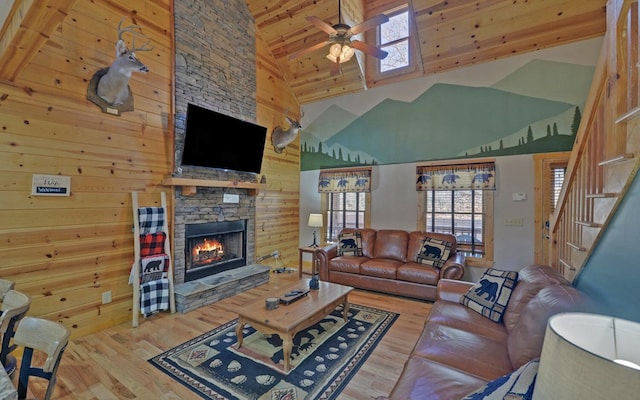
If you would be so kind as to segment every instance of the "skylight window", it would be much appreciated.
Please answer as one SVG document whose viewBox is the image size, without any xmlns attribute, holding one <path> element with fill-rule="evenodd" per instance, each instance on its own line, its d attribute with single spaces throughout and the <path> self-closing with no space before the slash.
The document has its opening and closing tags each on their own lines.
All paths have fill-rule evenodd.
<svg viewBox="0 0 640 400">
<path fill-rule="evenodd" d="M 389 15 L 389 21 L 379 26 L 379 45 L 382 50 L 388 52 L 388 56 L 383 60 L 379 60 L 379 71 L 382 73 L 396 70 L 410 66 L 409 35 L 409 16 L 408 11 L 405 7 L 403 10 L 393 15 Z"/>
</svg>

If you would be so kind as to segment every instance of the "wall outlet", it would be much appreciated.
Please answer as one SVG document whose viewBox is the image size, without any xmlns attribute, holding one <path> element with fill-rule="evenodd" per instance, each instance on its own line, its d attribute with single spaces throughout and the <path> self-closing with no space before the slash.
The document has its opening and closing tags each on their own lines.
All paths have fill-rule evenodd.
<svg viewBox="0 0 640 400">
<path fill-rule="evenodd" d="M 111 302 L 112 300 L 112 293 L 111 291 L 107 291 L 102 293 L 102 304 L 106 304 Z"/>
</svg>

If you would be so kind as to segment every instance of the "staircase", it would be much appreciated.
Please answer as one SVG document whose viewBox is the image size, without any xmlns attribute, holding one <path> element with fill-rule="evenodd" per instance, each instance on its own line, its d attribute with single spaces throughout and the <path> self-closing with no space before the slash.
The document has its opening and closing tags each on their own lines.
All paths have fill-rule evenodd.
<svg viewBox="0 0 640 400">
<path fill-rule="evenodd" d="M 563 188 L 554 213 L 551 218 L 549 259 L 552 266 L 572 282 L 587 261 L 632 182 L 640 166 L 640 88 L 639 84 L 640 52 L 639 11 L 638 2 L 630 0 L 609 0 L 607 4 L 607 31 L 581 123 L 567 169 Z"/>
</svg>

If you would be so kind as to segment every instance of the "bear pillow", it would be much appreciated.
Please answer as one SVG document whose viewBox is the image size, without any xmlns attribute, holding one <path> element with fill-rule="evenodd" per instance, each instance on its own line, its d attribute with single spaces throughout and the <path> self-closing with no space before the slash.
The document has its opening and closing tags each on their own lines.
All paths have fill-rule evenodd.
<svg viewBox="0 0 640 400">
<path fill-rule="evenodd" d="M 513 290 L 517 282 L 518 276 L 518 272 L 514 271 L 503 271 L 491 268 L 484 273 L 479 282 L 469 289 L 466 294 L 460 298 L 460 303 L 488 318 L 495 322 L 500 322 L 506 309 Z"/>
</svg>

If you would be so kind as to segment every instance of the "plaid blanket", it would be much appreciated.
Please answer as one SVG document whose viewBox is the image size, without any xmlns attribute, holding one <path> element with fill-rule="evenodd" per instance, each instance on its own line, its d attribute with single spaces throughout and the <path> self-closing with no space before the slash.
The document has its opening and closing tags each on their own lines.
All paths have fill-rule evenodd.
<svg viewBox="0 0 640 400">
<path fill-rule="evenodd" d="M 166 254 L 155 255 L 141 258 L 140 263 L 140 282 L 142 283 L 167 277 L 167 273 L 169 268 L 169 256 Z"/>
<path fill-rule="evenodd" d="M 164 232 L 157 233 L 140 235 L 140 256 L 143 257 L 151 256 L 165 253 L 165 243 L 166 235 Z"/>
<path fill-rule="evenodd" d="M 140 287 L 141 291 L 141 305 L 140 310 L 143 315 L 147 317 L 161 310 L 167 310 L 169 307 L 169 280 L 165 278 L 157 280 L 143 283 Z"/>
<path fill-rule="evenodd" d="M 161 231 L 163 227 L 165 217 L 164 214 L 164 209 L 161 207 L 144 207 L 138 209 L 138 217 L 141 235 L 145 234 L 156 233 Z"/>
</svg>

